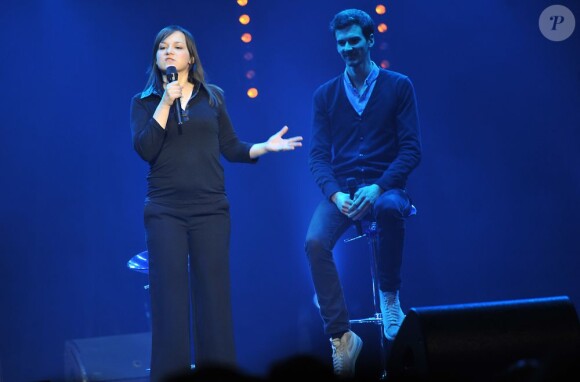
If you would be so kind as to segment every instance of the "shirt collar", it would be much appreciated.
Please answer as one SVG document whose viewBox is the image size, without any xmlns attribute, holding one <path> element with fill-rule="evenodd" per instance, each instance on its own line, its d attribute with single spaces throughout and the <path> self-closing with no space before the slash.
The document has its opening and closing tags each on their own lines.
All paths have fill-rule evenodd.
<svg viewBox="0 0 580 382">
<path fill-rule="evenodd" d="M 379 68 L 375 63 L 374 61 L 371 61 L 371 69 L 365 80 L 364 84 L 369 87 L 377 78 L 379 74 Z M 353 89 L 354 87 L 348 74 L 346 67 L 344 73 L 345 80 Z"/>
<path fill-rule="evenodd" d="M 163 90 L 161 89 L 157 89 L 154 84 L 149 86 L 149 87 L 142 91 L 140 98 L 143 99 L 148 97 L 152 95 L 155 95 L 159 97 L 162 97 Z M 204 87 L 203 83 L 195 81 L 194 86 L 194 93 L 192 94 L 192 98 L 198 92 L 201 87 Z"/>
<path fill-rule="evenodd" d="M 154 85 L 152 84 L 141 93 L 141 99 L 147 98 L 148 97 L 152 95 L 156 95 L 160 97 L 161 97 L 161 95 Z"/>
</svg>

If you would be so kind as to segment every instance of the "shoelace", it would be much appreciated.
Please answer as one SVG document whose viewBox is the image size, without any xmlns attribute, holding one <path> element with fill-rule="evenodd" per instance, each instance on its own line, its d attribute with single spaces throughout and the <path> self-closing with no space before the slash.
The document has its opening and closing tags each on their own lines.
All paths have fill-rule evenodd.
<svg viewBox="0 0 580 382">
<path fill-rule="evenodd" d="M 343 368 L 343 353 L 345 352 L 339 351 L 340 344 L 336 345 L 334 341 L 332 342 L 333 352 L 333 366 L 335 373 L 341 373 Z"/>
<path fill-rule="evenodd" d="M 392 305 L 387 305 L 387 308 L 389 312 L 390 313 L 388 318 L 389 318 L 390 323 L 398 324 L 400 320 L 400 310 L 398 305 L 396 304 L 390 304 Z"/>
<path fill-rule="evenodd" d="M 401 318 L 400 315 L 400 303 L 394 298 L 390 298 L 386 297 L 385 300 L 385 306 L 386 304 L 388 315 L 387 313 L 387 318 L 390 324 L 396 324 L 398 325 Z"/>
</svg>

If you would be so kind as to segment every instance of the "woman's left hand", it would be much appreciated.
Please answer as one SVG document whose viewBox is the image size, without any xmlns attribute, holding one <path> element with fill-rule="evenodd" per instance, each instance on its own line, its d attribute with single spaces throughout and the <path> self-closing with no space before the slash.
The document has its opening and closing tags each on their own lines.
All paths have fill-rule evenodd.
<svg viewBox="0 0 580 382">
<path fill-rule="evenodd" d="M 289 129 L 288 126 L 284 126 L 282 129 L 268 139 L 266 143 L 266 147 L 267 151 L 276 152 L 293 150 L 297 147 L 301 147 L 303 138 L 302 136 L 297 136 L 289 138 L 283 138 L 283 135 L 286 134 Z"/>
</svg>

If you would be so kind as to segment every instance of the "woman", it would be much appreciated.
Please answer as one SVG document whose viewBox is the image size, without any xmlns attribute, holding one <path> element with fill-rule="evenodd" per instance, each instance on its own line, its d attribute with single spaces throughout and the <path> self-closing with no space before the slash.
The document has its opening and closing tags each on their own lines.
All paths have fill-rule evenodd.
<svg viewBox="0 0 580 382">
<path fill-rule="evenodd" d="M 142 159 L 149 163 L 148 188 L 144 211 L 144 220 L 147 238 L 152 327 L 151 382 L 161 381 L 172 375 L 187 373 L 192 362 L 190 340 L 192 340 L 196 366 L 211 365 L 235 366 L 236 361 L 230 295 L 229 254 L 230 230 L 229 203 L 225 191 L 224 174 L 219 155 L 231 162 L 255 163 L 258 157 L 269 152 L 287 151 L 302 146 L 302 137 L 282 138 L 289 128 L 284 127 L 265 142 L 254 144 L 241 141 L 234 130 L 225 105 L 222 91 L 219 87 L 206 83 L 203 69 L 192 34 L 180 26 L 172 25 L 164 28 L 158 33 L 153 46 L 153 57 L 149 78 L 144 90 L 133 97 L 131 103 L 131 123 L 133 146 Z M 182 125 L 178 124 L 175 104 L 180 106 Z M 177 78 L 166 73 L 168 67 L 177 72 Z"/>
</svg>

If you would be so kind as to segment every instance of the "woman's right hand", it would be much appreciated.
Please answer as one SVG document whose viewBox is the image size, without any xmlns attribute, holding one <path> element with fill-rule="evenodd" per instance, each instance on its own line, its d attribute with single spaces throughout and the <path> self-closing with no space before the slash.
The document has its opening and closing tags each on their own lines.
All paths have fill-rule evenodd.
<svg viewBox="0 0 580 382">
<path fill-rule="evenodd" d="M 165 84 L 165 91 L 162 98 L 162 102 L 169 106 L 173 105 L 175 99 L 181 98 L 182 94 L 182 88 L 178 82 L 179 81 L 173 81 L 173 82 Z"/>
</svg>

